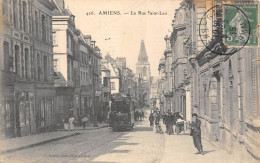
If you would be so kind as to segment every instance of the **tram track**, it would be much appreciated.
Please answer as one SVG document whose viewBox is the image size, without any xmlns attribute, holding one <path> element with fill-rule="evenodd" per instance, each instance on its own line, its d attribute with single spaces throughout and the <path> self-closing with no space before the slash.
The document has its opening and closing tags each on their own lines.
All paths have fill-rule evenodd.
<svg viewBox="0 0 260 163">
<path fill-rule="evenodd" d="M 83 142 L 84 143 L 78 143 L 72 146 L 74 147 L 70 149 L 59 150 L 59 152 L 57 153 L 52 154 L 52 157 L 49 157 L 48 155 L 40 159 L 34 161 L 31 163 L 46 162 L 53 160 L 54 159 L 52 158 L 59 157 L 60 160 L 62 156 L 63 157 L 65 158 L 62 158 L 67 160 L 63 162 L 69 162 L 67 161 L 75 159 L 75 157 L 71 157 L 69 156 L 80 155 L 86 155 L 86 153 L 88 153 L 116 139 L 126 133 L 118 133 L 118 135 L 113 136 L 115 132 L 108 132 L 110 133 L 100 135 L 96 135 L 93 138 Z M 97 146 L 95 145 L 101 140 L 105 140 L 105 139 L 110 136 L 112 136 L 112 138 Z M 84 152 L 81 151 L 87 148 L 91 148 L 90 149 Z M 65 159 L 67 158 L 72 158 L 70 159 Z M 79 134 L 78 136 L 80 136 Z M 67 156 L 69 157 L 66 157 Z"/>
</svg>

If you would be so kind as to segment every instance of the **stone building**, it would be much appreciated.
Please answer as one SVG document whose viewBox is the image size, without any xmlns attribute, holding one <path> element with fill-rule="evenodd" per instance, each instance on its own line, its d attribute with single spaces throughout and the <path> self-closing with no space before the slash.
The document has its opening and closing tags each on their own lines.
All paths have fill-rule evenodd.
<svg viewBox="0 0 260 163">
<path fill-rule="evenodd" d="M 100 114 L 102 118 L 102 120 L 106 120 L 107 118 L 107 117 L 109 110 L 109 105 L 111 94 L 110 77 L 111 77 L 109 68 L 105 67 L 108 65 L 106 64 L 102 64 L 107 61 L 103 60 L 105 59 L 102 59 L 101 72 L 102 70 L 102 112 Z"/>
<path fill-rule="evenodd" d="M 188 101 L 187 96 L 188 90 L 186 86 L 186 81 L 188 77 L 187 67 L 187 63 L 189 52 L 186 48 L 188 42 L 190 38 L 190 31 L 188 27 L 189 22 L 190 20 L 190 16 L 189 7 L 185 1 L 183 1 L 178 9 L 176 9 L 174 19 L 172 22 L 173 31 L 171 37 L 171 45 L 173 56 L 172 68 L 173 84 L 173 111 L 176 112 L 182 112 L 184 117 L 183 117 L 186 121 L 186 119 L 191 120 L 191 108 L 189 103 L 187 107 L 187 104 Z"/>
<path fill-rule="evenodd" d="M 55 84 L 57 99 L 56 108 L 57 106 L 57 117 L 60 124 L 61 124 L 63 120 L 67 121 L 69 117 L 76 117 L 78 112 L 79 98 L 79 87 L 80 85 L 78 77 L 79 73 L 78 59 L 79 53 L 79 45 L 78 36 L 80 35 L 79 31 L 75 28 L 75 17 L 69 10 L 64 7 L 64 1 L 60 0 L 56 1 L 57 9 L 53 10 L 52 25 L 52 31 L 54 39 L 53 45 L 54 45 L 53 49 L 54 55 L 54 63 L 53 63 L 55 71 Z"/>
<path fill-rule="evenodd" d="M 33 1 L 30 0 L 12 1 L 3 0 L 1 4 L 2 9 L 1 14 L 1 18 L 0 39 L 2 46 L 0 46 L 1 66 L 1 92 L 1 109 L 0 113 L 1 117 L 1 134 L 9 137 L 20 136 L 52 129 L 56 126 L 55 111 L 55 96 L 53 76 L 53 68 L 52 64 L 53 60 L 52 39 L 52 28 L 51 23 L 52 12 L 55 8 L 54 2 L 50 1 L 39 0 Z"/>
<path fill-rule="evenodd" d="M 85 36 L 81 33 L 79 36 L 79 50 L 80 52 L 79 57 L 80 75 L 80 112 L 78 113 L 85 115 L 90 113 L 92 109 L 90 105 L 90 100 L 91 102 L 93 94 L 92 91 L 92 82 L 91 78 L 90 61 L 90 50 L 91 48 L 87 43 L 85 39 L 91 36 Z"/>
<path fill-rule="evenodd" d="M 170 36 L 169 38 L 167 34 L 167 36 L 165 36 L 166 47 L 164 51 L 164 64 L 165 62 L 164 72 L 165 76 L 164 81 L 164 89 L 163 94 L 165 98 L 165 110 L 163 111 L 169 111 L 174 112 L 173 103 L 174 105 L 173 98 L 173 75 L 172 71 L 173 55 L 170 43 Z"/>
<path fill-rule="evenodd" d="M 158 85 L 157 94 L 159 95 L 158 99 L 159 97 L 159 103 L 156 103 L 156 107 L 158 107 L 158 108 L 161 112 L 165 112 L 167 111 L 166 108 L 166 99 L 164 95 L 164 91 L 166 86 L 167 88 L 167 84 L 165 78 L 166 80 L 165 67 L 165 57 L 162 57 L 160 60 L 158 68 L 159 74 Z"/>
<path fill-rule="evenodd" d="M 150 65 L 148 61 L 148 55 L 147 57 L 144 41 L 143 39 L 141 42 L 140 50 L 138 58 L 138 62 L 136 65 L 136 73 L 142 80 L 141 79 L 142 83 L 141 85 L 140 92 L 141 98 L 139 99 L 142 99 L 141 105 L 148 105 L 149 100 L 150 96 L 151 77 L 150 66 Z"/>
<path fill-rule="evenodd" d="M 217 5 L 221 6 L 224 2 L 216 0 L 212 1 L 196 0 L 192 1 L 186 0 L 181 3 L 181 7 L 176 12 L 175 19 L 173 24 L 172 43 L 176 50 L 173 50 L 174 58 L 173 66 L 174 80 L 174 89 L 179 88 L 179 92 L 174 93 L 175 98 L 185 97 L 180 100 L 174 101 L 176 106 L 182 106 L 185 102 L 182 100 L 186 100 L 186 116 L 190 116 L 188 112 L 197 112 L 202 122 L 202 136 L 218 144 L 220 148 L 223 148 L 231 152 L 244 150 L 250 152 L 255 158 L 260 159 L 259 151 L 260 149 L 259 143 L 260 135 L 258 131 L 260 114 L 259 107 L 259 91 L 257 91 L 259 87 L 259 66 L 257 61 L 259 60 L 259 48 L 247 46 L 238 51 L 232 47 L 225 47 L 219 34 L 222 34 L 222 27 L 215 24 L 222 24 L 222 8 L 217 8 L 213 10 L 212 15 L 204 15 L 209 9 Z M 218 55 L 215 49 L 219 49 L 223 50 L 217 52 L 226 53 L 229 55 Z M 225 3 L 229 4 L 236 5 L 237 1 L 226 1 Z M 251 37 L 255 37 L 260 31 L 253 32 Z M 253 10 L 249 10 L 250 14 L 256 14 Z M 211 17 L 211 21 L 206 19 Z M 179 33 L 183 30 L 183 35 Z M 215 34 L 214 31 L 220 31 Z M 182 45 L 180 48 L 178 44 Z M 178 43 L 178 37 L 180 42 Z"/>
</svg>

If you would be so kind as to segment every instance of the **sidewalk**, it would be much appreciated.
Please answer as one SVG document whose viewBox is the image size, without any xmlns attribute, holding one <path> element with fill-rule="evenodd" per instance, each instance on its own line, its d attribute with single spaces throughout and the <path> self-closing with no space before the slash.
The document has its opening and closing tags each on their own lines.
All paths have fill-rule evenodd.
<svg viewBox="0 0 260 163">
<path fill-rule="evenodd" d="M 84 130 L 83 129 L 82 127 L 76 127 L 75 129 L 70 131 L 66 131 L 63 129 L 61 129 L 55 132 L 51 132 L 38 134 L 25 136 L 21 137 L 13 138 L 2 140 L 0 140 L 0 154 L 8 153 L 33 147 L 48 143 L 62 139 L 74 136 L 81 134 L 80 130 Z M 102 123 L 104 124 L 98 124 L 98 127 L 93 127 L 93 124 L 90 125 L 92 126 L 88 126 L 87 125 L 86 130 L 91 130 L 103 128 L 108 126 L 109 125 Z"/>
<path fill-rule="evenodd" d="M 164 134 L 165 138 L 165 148 L 163 156 L 160 162 L 161 163 L 167 163 L 172 162 L 181 163 L 185 162 L 196 163 L 210 162 L 211 163 L 251 163 L 258 162 L 252 158 L 244 156 L 239 156 L 235 154 L 228 154 L 225 150 L 221 150 L 216 147 L 211 143 L 208 141 L 204 139 L 202 139 L 202 143 L 204 151 L 204 155 L 198 154 L 196 154 L 197 150 L 194 146 L 192 137 L 188 135 L 170 135 Z"/>
</svg>

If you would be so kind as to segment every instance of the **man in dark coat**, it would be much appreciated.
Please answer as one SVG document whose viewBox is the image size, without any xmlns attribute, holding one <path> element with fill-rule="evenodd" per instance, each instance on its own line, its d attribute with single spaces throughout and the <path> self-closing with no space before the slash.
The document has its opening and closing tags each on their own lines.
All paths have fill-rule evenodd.
<svg viewBox="0 0 260 163">
<path fill-rule="evenodd" d="M 191 134 L 193 137 L 194 146 L 199 150 L 197 151 L 203 155 L 204 154 L 202 145 L 201 140 L 201 131 L 200 127 L 201 125 L 201 121 L 197 118 L 197 114 L 195 113 L 193 113 L 192 116 L 191 130 Z"/>
<path fill-rule="evenodd" d="M 154 122 L 154 116 L 152 112 L 151 111 L 149 118 L 151 128 L 152 127 Z"/>
</svg>

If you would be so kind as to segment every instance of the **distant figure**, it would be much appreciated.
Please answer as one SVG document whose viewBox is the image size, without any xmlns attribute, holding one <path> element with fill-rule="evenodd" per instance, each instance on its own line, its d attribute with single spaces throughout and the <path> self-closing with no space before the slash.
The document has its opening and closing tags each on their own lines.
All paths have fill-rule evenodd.
<svg viewBox="0 0 260 163">
<path fill-rule="evenodd" d="M 149 118 L 150 123 L 150 127 L 152 127 L 154 122 L 154 116 L 152 112 L 151 111 Z"/>
<path fill-rule="evenodd" d="M 75 121 L 74 117 L 70 117 L 72 118 L 69 118 L 69 131 L 72 130 L 74 130 L 74 119 Z"/>
<path fill-rule="evenodd" d="M 85 114 L 82 119 L 83 130 L 84 129 L 85 131 L 86 124 L 88 120 L 88 118 Z"/>
<path fill-rule="evenodd" d="M 84 125 L 82 123 L 83 114 L 81 113 L 78 119 L 79 121 L 79 126 L 80 126 Z"/>
<path fill-rule="evenodd" d="M 204 154 L 203 149 L 201 141 L 201 131 L 200 127 L 201 125 L 201 121 L 197 118 L 197 114 L 195 113 L 193 113 L 192 116 L 191 130 L 191 134 L 193 137 L 194 146 L 197 148 L 199 154 L 200 152 L 203 156 Z"/>
<path fill-rule="evenodd" d="M 145 112 L 141 111 L 140 116 L 140 121 L 144 119 L 144 113 Z"/>
<path fill-rule="evenodd" d="M 157 133 L 163 134 L 162 127 L 161 129 L 160 122 L 160 117 L 158 113 L 156 111 L 155 118 L 156 132 Z"/>
</svg>

